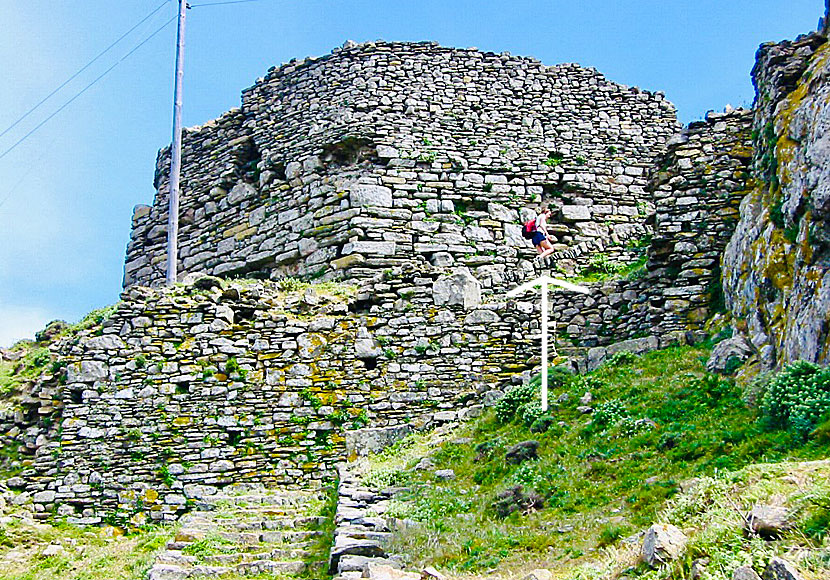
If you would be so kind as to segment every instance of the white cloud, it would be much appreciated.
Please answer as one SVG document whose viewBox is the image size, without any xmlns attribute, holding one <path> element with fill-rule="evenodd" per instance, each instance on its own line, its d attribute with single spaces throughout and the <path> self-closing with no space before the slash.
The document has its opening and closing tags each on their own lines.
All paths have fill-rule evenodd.
<svg viewBox="0 0 830 580">
<path fill-rule="evenodd" d="M 24 338 L 33 339 L 36 332 L 43 329 L 47 323 L 52 319 L 44 309 L 35 307 L 17 306 L 0 304 L 0 347 L 8 347 L 17 341 Z"/>
</svg>

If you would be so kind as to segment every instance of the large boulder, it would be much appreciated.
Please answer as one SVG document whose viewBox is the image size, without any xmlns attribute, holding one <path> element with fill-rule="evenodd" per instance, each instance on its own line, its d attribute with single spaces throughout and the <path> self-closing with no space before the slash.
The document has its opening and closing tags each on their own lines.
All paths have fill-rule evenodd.
<svg viewBox="0 0 830 580">
<path fill-rule="evenodd" d="M 646 531 L 642 548 L 642 559 L 650 566 L 655 568 L 678 558 L 684 551 L 688 539 L 679 528 L 670 524 L 654 524 Z"/>
<path fill-rule="evenodd" d="M 481 302 L 481 284 L 466 267 L 459 267 L 451 274 L 439 278 L 432 284 L 433 300 L 436 306 L 451 305 L 459 305 L 468 310 L 476 308 Z"/>
<path fill-rule="evenodd" d="M 722 341 L 715 345 L 706 366 L 707 370 L 712 373 L 725 374 L 728 370 L 732 370 L 747 360 L 752 355 L 754 351 L 751 345 L 741 334 Z"/>
</svg>

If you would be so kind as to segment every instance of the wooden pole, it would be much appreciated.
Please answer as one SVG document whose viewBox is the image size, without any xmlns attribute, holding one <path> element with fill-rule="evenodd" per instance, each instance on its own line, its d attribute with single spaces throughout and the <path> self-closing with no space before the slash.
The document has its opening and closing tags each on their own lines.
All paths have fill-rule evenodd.
<svg viewBox="0 0 830 580">
<path fill-rule="evenodd" d="M 182 130 L 181 126 L 185 28 L 187 4 L 186 0 L 179 0 L 176 65 L 174 97 L 173 136 L 169 182 L 169 207 L 166 282 L 168 286 L 175 284 L 177 275 L 179 208 L 179 195 L 181 162 Z"/>
</svg>

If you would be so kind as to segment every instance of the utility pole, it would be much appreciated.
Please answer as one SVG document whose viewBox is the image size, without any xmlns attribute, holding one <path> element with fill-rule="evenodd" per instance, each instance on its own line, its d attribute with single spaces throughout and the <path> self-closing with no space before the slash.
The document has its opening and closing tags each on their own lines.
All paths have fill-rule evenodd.
<svg viewBox="0 0 830 580">
<path fill-rule="evenodd" d="M 188 6 L 186 0 L 179 0 L 176 65 L 174 98 L 173 123 L 173 135 L 169 181 L 169 206 L 166 283 L 170 286 L 176 283 L 177 278 L 179 195 L 181 160 L 182 132 L 181 124 L 182 102 L 183 67 L 186 12 Z"/>
<path fill-rule="evenodd" d="M 508 292 L 507 297 L 513 298 L 541 286 L 541 387 L 541 408 L 545 413 L 548 409 L 548 289 L 549 285 L 558 286 L 570 291 L 589 295 L 590 290 L 582 286 L 577 285 L 545 275 L 521 285 Z"/>
</svg>

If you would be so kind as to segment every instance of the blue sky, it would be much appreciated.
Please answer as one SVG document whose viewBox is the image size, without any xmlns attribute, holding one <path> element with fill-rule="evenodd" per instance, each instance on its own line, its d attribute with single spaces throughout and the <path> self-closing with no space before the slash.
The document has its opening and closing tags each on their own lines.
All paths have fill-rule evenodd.
<svg viewBox="0 0 830 580">
<path fill-rule="evenodd" d="M 569 61 L 595 67 L 616 82 L 665 92 L 685 123 L 702 117 L 708 109 L 751 104 L 753 93 L 749 75 L 759 43 L 791 38 L 814 29 L 824 7 L 821 0 L 518 0 L 506 2 L 462 0 L 261 0 L 241 4 L 195 7 L 189 11 L 183 120 L 187 126 L 201 124 L 240 104 L 240 92 L 273 66 L 294 58 L 325 54 L 346 40 L 434 40 L 446 45 L 533 56 L 548 65 Z M 117 302 L 133 205 L 152 202 L 155 152 L 170 141 L 175 27 L 173 22 L 0 161 L 0 347 L 32 334 L 53 318 L 76 321 L 89 310 Z M 0 72 L 0 133 L 26 111 L 159 5 L 164 0 L 0 0 Z M 177 13 L 176 0 L 168 0 L 153 17 L 25 121 L 0 138 L 0 154 Z M 219 0 L 190 0 L 195 5 Z"/>
</svg>

